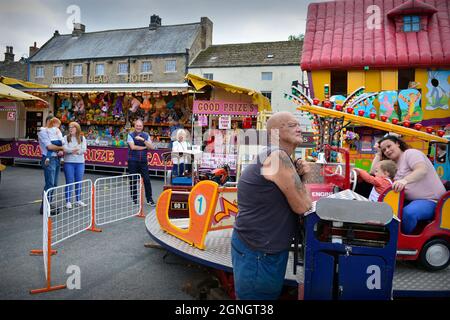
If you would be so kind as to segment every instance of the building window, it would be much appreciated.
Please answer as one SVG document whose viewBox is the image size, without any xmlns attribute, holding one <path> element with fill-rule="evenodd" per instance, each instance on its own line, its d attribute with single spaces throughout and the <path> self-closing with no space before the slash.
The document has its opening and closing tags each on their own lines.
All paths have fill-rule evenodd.
<svg viewBox="0 0 450 320">
<path fill-rule="evenodd" d="M 127 74 L 128 72 L 128 63 L 118 63 L 118 74 Z"/>
<path fill-rule="evenodd" d="M 270 81 L 271 81 L 273 76 L 272 73 L 273 72 L 262 72 L 261 75 L 261 80 Z"/>
<path fill-rule="evenodd" d="M 213 73 L 204 73 L 203 76 L 203 78 L 210 80 L 213 80 Z"/>
<path fill-rule="evenodd" d="M 95 76 L 103 76 L 105 72 L 104 71 L 104 64 L 96 64 L 95 67 Z"/>
<path fill-rule="evenodd" d="M 168 72 L 176 72 L 176 60 L 167 60 L 165 63 L 165 70 L 166 74 Z"/>
<path fill-rule="evenodd" d="M 151 73 L 152 71 L 152 65 L 150 61 L 143 61 L 141 64 L 141 73 Z"/>
<path fill-rule="evenodd" d="M 331 81 L 330 96 L 337 95 L 341 95 L 346 96 L 347 94 L 347 71 L 331 71 Z"/>
<path fill-rule="evenodd" d="M 37 68 L 36 66 L 35 73 L 35 78 L 43 78 L 44 76 L 44 67 L 42 66 L 38 66 Z"/>
<path fill-rule="evenodd" d="M 271 96 L 272 92 L 270 91 L 261 91 L 261 94 L 269 99 L 270 104 L 271 102 Z"/>
<path fill-rule="evenodd" d="M 63 77 L 63 66 L 54 66 L 53 78 L 54 77 Z"/>
<path fill-rule="evenodd" d="M 398 72 L 398 90 L 407 89 L 408 89 L 409 84 L 411 81 L 415 81 L 415 70 L 414 68 L 410 68 L 408 69 L 399 69 Z"/>
<path fill-rule="evenodd" d="M 82 64 L 75 64 L 73 67 L 73 75 L 74 77 L 78 77 L 82 76 Z"/>
<path fill-rule="evenodd" d="M 418 16 L 403 16 L 403 31 L 406 32 L 417 32 L 421 30 L 420 21 L 420 17 Z"/>
</svg>

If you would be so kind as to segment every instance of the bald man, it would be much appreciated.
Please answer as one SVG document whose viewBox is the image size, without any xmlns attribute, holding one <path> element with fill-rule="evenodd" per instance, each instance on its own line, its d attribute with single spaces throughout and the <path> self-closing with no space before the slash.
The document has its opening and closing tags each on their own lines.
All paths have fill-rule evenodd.
<svg viewBox="0 0 450 320">
<path fill-rule="evenodd" d="M 290 156 L 302 141 L 302 137 L 299 122 L 290 112 L 280 112 L 272 116 L 267 123 L 270 145 L 258 155 L 256 162 L 250 165 L 243 171 L 238 184 L 238 205 L 239 213 L 236 218 L 232 239 L 232 260 L 236 295 L 237 299 L 270 300 L 277 299 L 281 292 L 285 275 L 290 246 L 294 237 L 298 222 L 297 215 L 302 215 L 311 208 L 312 204 L 310 194 L 306 189 L 303 182 L 309 170 L 305 162 L 299 159 L 293 162 Z"/>
</svg>

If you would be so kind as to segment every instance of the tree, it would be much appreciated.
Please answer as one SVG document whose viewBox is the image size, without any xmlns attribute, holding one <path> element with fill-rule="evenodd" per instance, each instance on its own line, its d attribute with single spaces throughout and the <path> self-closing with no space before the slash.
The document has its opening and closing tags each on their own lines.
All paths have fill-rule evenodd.
<svg viewBox="0 0 450 320">
<path fill-rule="evenodd" d="M 305 34 L 301 33 L 298 35 L 290 35 L 288 38 L 289 41 L 303 41 L 304 39 L 304 35 Z"/>
</svg>

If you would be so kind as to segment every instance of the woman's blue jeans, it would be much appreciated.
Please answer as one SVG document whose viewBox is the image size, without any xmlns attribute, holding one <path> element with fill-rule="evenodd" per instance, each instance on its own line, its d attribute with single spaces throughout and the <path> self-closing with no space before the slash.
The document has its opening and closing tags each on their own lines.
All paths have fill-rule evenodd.
<svg viewBox="0 0 450 320">
<path fill-rule="evenodd" d="M 64 169 L 66 184 L 70 184 L 76 182 L 82 182 L 85 168 L 85 163 L 64 163 Z M 65 192 L 66 202 L 70 202 L 72 195 L 73 185 L 65 187 Z M 75 187 L 76 202 L 81 200 L 81 183 L 77 183 Z"/>
<path fill-rule="evenodd" d="M 289 251 L 287 250 L 274 254 L 268 254 L 263 252 L 250 249 L 239 237 L 234 230 L 232 237 L 231 244 L 231 250 L 234 278 L 235 291 L 237 299 L 248 300 L 276 300 L 279 296 L 282 290 L 285 276 Z"/>
<path fill-rule="evenodd" d="M 401 225 L 402 232 L 405 234 L 412 234 L 417 225 L 418 221 L 423 220 L 429 220 L 433 218 L 435 210 L 437 203 L 430 200 L 422 200 L 414 200 L 405 205 L 403 209 Z"/>
</svg>

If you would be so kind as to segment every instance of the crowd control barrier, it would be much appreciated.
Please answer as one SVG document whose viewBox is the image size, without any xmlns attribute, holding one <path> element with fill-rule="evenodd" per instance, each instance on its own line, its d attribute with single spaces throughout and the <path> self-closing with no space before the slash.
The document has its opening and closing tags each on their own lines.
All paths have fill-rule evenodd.
<svg viewBox="0 0 450 320">
<path fill-rule="evenodd" d="M 86 230 L 100 232 L 96 226 L 111 223 L 134 216 L 145 217 L 143 210 L 143 182 L 139 173 L 98 179 L 93 183 L 89 180 L 58 186 L 44 192 L 43 201 L 43 239 L 42 250 L 31 250 L 30 255 L 42 255 L 44 262 L 44 270 L 46 281 L 46 286 L 40 289 L 30 290 L 31 294 L 47 292 L 66 288 L 66 285 L 60 285 L 52 286 L 51 279 L 51 257 L 57 253 L 54 246 Z"/>
</svg>

